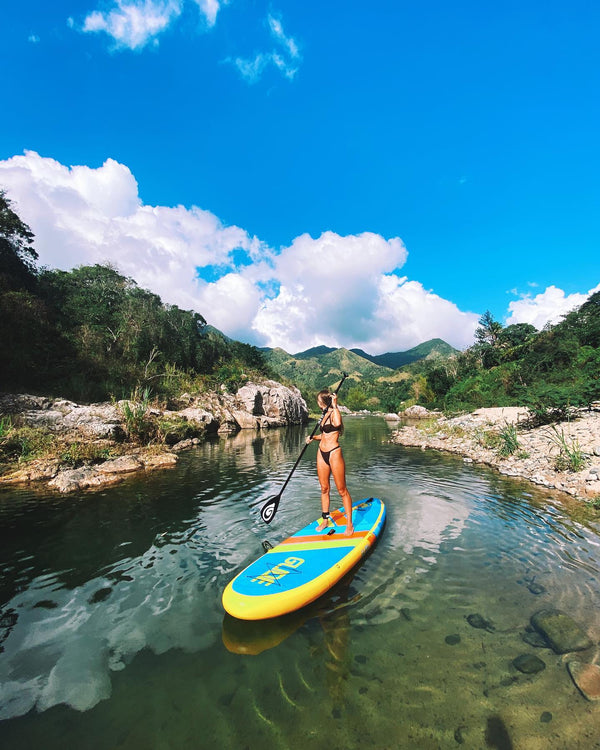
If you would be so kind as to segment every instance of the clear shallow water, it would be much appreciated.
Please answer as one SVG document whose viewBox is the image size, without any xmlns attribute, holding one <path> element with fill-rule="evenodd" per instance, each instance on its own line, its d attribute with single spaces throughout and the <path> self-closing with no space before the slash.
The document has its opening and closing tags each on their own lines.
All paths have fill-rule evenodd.
<svg viewBox="0 0 600 750">
<path fill-rule="evenodd" d="M 599 594 L 600 524 L 577 505 L 567 508 L 549 494 L 448 457 L 388 444 L 389 428 L 381 418 L 349 418 L 343 440 L 352 497 L 381 496 L 389 508 L 386 529 L 374 552 L 326 598 L 297 613 L 265 623 L 240 623 L 224 615 L 219 598 L 228 580 L 261 552 L 261 540 L 277 541 L 318 515 L 319 498 L 312 447 L 285 492 L 275 521 L 267 528 L 258 517 L 262 501 L 278 491 L 300 451 L 305 430 L 297 429 L 217 440 L 183 456 L 175 469 L 138 478 L 102 492 L 65 498 L 12 490 L 0 497 L 0 746 L 20 748 L 250 748 L 423 748 L 600 748 L 600 705 L 586 702 L 571 682 L 563 658 L 546 649 L 534 649 L 521 638 L 533 612 L 551 605 L 569 612 L 598 644 L 600 637 Z M 510 662 L 522 653 L 534 653 L 547 664 L 543 672 L 530 676 L 517 672 Z M 474 629 L 465 618 L 475 612 L 493 623 L 493 630 Z M 583 658 L 599 660 L 600 649 L 592 649 Z"/>
</svg>

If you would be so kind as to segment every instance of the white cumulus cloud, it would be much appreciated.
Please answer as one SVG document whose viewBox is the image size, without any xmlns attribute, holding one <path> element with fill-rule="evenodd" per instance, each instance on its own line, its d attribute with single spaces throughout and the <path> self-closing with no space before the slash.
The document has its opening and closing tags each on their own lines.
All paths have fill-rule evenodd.
<svg viewBox="0 0 600 750">
<path fill-rule="evenodd" d="M 170 25 L 173 20 L 179 16 L 182 10 L 182 0 L 116 0 L 115 6 L 106 12 L 94 11 L 86 16 L 83 26 L 83 32 L 104 32 L 112 38 L 118 47 L 123 47 L 135 50 L 144 47 L 149 41 L 154 39 Z"/>
<path fill-rule="evenodd" d="M 561 289 L 553 285 L 547 287 L 545 291 L 533 296 L 527 295 L 518 300 L 510 302 L 508 307 L 511 314 L 507 320 L 507 325 L 519 323 L 528 323 L 541 330 L 547 323 L 554 324 L 559 322 L 563 316 L 582 305 L 590 295 L 600 290 L 600 284 L 585 293 L 575 293 L 568 295 Z"/>
<path fill-rule="evenodd" d="M 388 238 L 369 232 L 344 237 L 328 230 L 316 238 L 304 233 L 278 253 L 237 226 L 226 226 L 212 213 L 197 207 L 148 206 L 141 201 L 136 180 L 127 166 L 109 158 L 100 167 L 68 166 L 30 151 L 0 162 L 0 184 L 14 204 L 16 212 L 32 228 L 41 265 L 67 270 L 85 264 L 110 263 L 140 285 L 160 295 L 164 302 L 198 311 L 213 325 L 234 338 L 262 345 L 279 346 L 292 353 L 320 344 L 362 348 L 374 354 L 407 349 L 437 336 L 460 348 L 470 345 L 479 315 L 467 313 L 400 273 L 408 254 L 400 238 Z"/>
<path fill-rule="evenodd" d="M 259 244 L 239 227 L 224 227 L 215 215 L 199 208 L 169 207 L 143 205 L 139 197 L 137 182 L 127 167 L 110 158 L 99 168 L 83 166 L 67 167 L 52 159 L 42 157 L 33 151 L 0 162 L 0 184 L 6 189 L 20 216 L 30 225 L 36 236 L 35 245 L 41 264 L 66 270 L 79 265 L 110 262 L 118 267 L 122 273 L 135 279 L 139 285 L 158 293 L 164 301 L 187 309 L 198 308 L 199 283 L 196 277 L 196 267 L 208 264 L 230 264 L 230 253 L 241 248 L 254 257 Z"/>
<path fill-rule="evenodd" d="M 82 29 L 85 32 L 103 32 L 112 38 L 117 49 L 139 50 L 150 42 L 157 43 L 159 35 L 167 29 L 182 13 L 186 0 L 115 0 L 113 6 L 106 11 L 97 10 L 90 12 L 85 18 Z M 214 26 L 222 0 L 193 0 L 209 27 Z"/>
</svg>

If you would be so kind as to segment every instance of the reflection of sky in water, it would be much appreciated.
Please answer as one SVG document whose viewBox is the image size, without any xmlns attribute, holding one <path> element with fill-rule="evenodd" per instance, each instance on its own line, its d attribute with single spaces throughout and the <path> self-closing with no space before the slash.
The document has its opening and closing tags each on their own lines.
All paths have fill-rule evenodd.
<svg viewBox="0 0 600 750">
<path fill-rule="evenodd" d="M 222 613 L 216 605 L 207 607 L 202 588 L 209 589 L 208 601 L 216 599 L 208 578 L 198 579 L 196 554 L 185 546 L 151 547 L 143 557 L 122 562 L 111 571 L 121 578 L 116 585 L 108 578 L 95 578 L 72 590 L 60 588 L 53 590 L 49 581 L 34 581 L 28 590 L 16 596 L 3 608 L 18 613 L 18 620 L 4 644 L 5 651 L 0 660 L 0 718 L 22 715 L 35 705 L 40 711 L 63 702 L 79 710 L 87 710 L 110 695 L 110 672 L 122 669 L 140 650 L 147 648 L 159 655 L 174 647 L 193 652 L 208 647 L 215 639 L 215 630 L 222 620 Z"/>
</svg>

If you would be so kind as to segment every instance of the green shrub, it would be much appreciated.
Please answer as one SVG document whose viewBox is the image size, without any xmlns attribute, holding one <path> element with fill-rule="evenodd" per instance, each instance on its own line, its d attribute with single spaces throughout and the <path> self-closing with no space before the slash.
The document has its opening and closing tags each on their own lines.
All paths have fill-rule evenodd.
<svg viewBox="0 0 600 750">
<path fill-rule="evenodd" d="M 580 399 L 571 387 L 551 385 L 538 385 L 522 392 L 522 404 L 529 409 L 531 416 L 530 421 L 536 426 L 562 421 L 569 419 L 579 404 Z"/>
<path fill-rule="evenodd" d="M 53 452 L 57 443 L 56 437 L 43 428 L 26 427 L 11 428 L 0 440 L 0 454 L 4 460 L 13 461 L 26 461 L 41 457 Z"/>
<path fill-rule="evenodd" d="M 90 464 L 98 463 L 110 458 L 115 454 L 110 447 L 91 443 L 85 443 L 75 442 L 67 445 L 62 451 L 60 455 L 61 463 L 67 465 L 75 467 Z"/>
<path fill-rule="evenodd" d="M 197 437 L 203 434 L 203 430 L 191 424 L 182 417 L 164 417 L 157 420 L 157 439 L 169 446 L 174 445 L 183 440 Z"/>
<path fill-rule="evenodd" d="M 496 431 L 490 430 L 477 429 L 475 432 L 475 440 L 483 449 L 497 450 L 500 445 L 500 436 Z"/>
</svg>

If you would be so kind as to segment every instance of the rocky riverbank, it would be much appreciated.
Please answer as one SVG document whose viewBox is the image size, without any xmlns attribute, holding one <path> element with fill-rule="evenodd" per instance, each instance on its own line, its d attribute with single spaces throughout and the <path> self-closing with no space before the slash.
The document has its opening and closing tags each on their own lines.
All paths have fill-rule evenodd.
<svg viewBox="0 0 600 750">
<path fill-rule="evenodd" d="M 505 475 L 524 478 L 538 485 L 559 490 L 586 501 L 600 502 L 600 408 L 577 411 L 570 421 L 532 428 L 527 409 L 514 407 L 480 409 L 472 413 L 451 418 L 416 407 L 416 411 L 406 413 L 410 421 L 392 434 L 391 441 L 402 445 L 444 451 L 460 455 L 468 462 L 475 462 L 492 466 Z"/>
<path fill-rule="evenodd" d="M 35 483 L 63 493 L 94 488 L 119 482 L 132 473 L 174 466 L 180 451 L 193 446 L 210 434 L 230 434 L 242 429 L 260 430 L 305 423 L 308 419 L 308 408 L 298 389 L 286 387 L 274 381 L 247 383 L 234 394 L 209 392 L 196 395 L 185 394 L 164 409 L 131 401 L 82 405 L 67 400 L 20 394 L 0 395 L 0 419 L 4 434 L 0 441 L 3 463 L 0 475 L 0 485 Z M 153 440 L 141 440 L 145 426 L 152 429 Z M 30 447 L 33 441 L 46 449 Z"/>
</svg>

